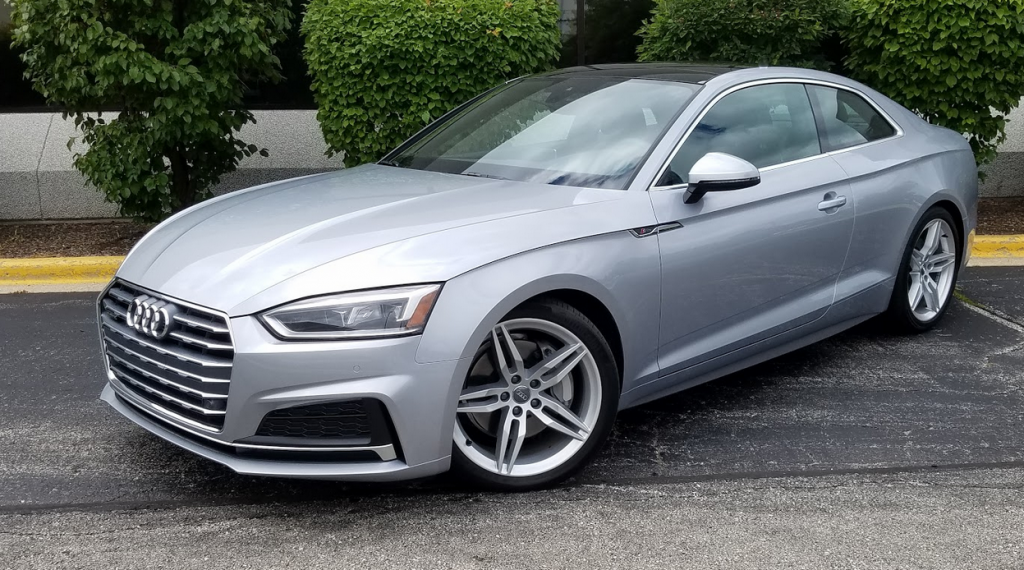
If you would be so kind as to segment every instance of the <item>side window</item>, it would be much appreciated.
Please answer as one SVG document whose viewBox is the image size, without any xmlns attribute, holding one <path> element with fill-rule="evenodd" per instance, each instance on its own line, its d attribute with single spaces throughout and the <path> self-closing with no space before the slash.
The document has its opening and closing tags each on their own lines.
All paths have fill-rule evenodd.
<svg viewBox="0 0 1024 570">
<path fill-rule="evenodd" d="M 849 91 L 815 85 L 807 85 L 808 90 L 822 117 L 822 139 L 828 151 L 838 150 L 890 137 L 895 134 L 895 130 L 891 124 L 875 110 L 875 108 L 860 96 Z"/>
<path fill-rule="evenodd" d="M 688 136 L 658 183 L 663 186 L 685 183 L 691 167 L 708 152 L 720 152 L 730 154 L 746 160 L 759 168 L 775 165 L 820 154 L 821 150 L 810 102 L 803 84 L 780 83 L 745 88 L 728 95 L 715 104 Z"/>
</svg>

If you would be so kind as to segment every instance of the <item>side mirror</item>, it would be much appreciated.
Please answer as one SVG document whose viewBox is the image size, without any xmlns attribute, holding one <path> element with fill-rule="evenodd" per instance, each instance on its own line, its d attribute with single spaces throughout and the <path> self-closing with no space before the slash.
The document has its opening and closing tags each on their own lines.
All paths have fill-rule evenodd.
<svg viewBox="0 0 1024 570">
<path fill-rule="evenodd" d="M 760 175 L 758 169 L 747 161 L 732 155 L 716 152 L 710 152 L 697 161 L 689 172 L 687 189 L 684 202 L 690 204 L 698 202 L 707 192 L 735 190 L 752 187 L 760 183 Z"/>
</svg>

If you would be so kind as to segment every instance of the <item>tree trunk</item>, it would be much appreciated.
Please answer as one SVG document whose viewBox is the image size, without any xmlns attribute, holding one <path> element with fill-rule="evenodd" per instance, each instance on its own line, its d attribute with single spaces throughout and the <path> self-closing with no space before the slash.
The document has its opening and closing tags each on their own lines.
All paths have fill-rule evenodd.
<svg viewBox="0 0 1024 570">
<path fill-rule="evenodd" d="M 171 164 L 172 178 L 172 194 L 176 199 L 176 203 L 172 209 L 175 213 L 191 206 L 195 203 L 195 194 L 190 178 L 189 165 L 183 151 L 175 149 L 169 153 L 169 159 Z"/>
</svg>

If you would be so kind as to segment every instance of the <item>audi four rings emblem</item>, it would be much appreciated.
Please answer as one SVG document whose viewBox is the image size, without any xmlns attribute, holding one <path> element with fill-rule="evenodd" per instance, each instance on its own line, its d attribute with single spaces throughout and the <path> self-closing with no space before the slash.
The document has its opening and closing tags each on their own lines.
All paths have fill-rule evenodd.
<svg viewBox="0 0 1024 570">
<path fill-rule="evenodd" d="M 153 297 L 144 295 L 134 298 L 127 310 L 127 325 L 138 332 L 158 340 L 167 336 L 173 323 L 173 316 L 179 311 L 176 306 L 164 300 Z"/>
</svg>

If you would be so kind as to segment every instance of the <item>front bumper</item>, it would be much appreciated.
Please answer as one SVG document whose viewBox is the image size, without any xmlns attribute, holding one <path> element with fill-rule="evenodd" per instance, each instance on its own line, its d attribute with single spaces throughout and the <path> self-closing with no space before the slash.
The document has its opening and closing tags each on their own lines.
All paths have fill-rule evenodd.
<svg viewBox="0 0 1024 570">
<path fill-rule="evenodd" d="M 239 456 L 231 446 L 218 446 L 212 442 L 204 443 L 163 422 L 159 421 L 128 404 L 117 395 L 109 383 L 103 390 L 100 397 L 118 412 L 153 434 L 188 451 L 226 466 L 239 474 L 294 478 L 325 479 L 377 482 L 411 479 L 436 474 L 447 470 L 449 465 L 448 457 L 411 467 L 402 461 L 317 462 L 261 459 Z"/>
<path fill-rule="evenodd" d="M 417 478 L 443 472 L 449 468 L 453 428 L 456 384 L 462 360 L 420 364 L 415 358 L 419 337 L 357 341 L 317 342 L 283 342 L 271 336 L 254 317 L 235 317 L 230 322 L 235 351 L 223 428 L 219 432 L 201 431 L 137 397 L 108 371 L 108 384 L 100 397 L 135 423 L 167 441 L 244 474 L 358 481 L 384 481 Z M 264 417 L 273 410 L 363 398 L 380 401 L 393 429 L 392 438 L 383 445 L 324 446 L 303 438 L 295 438 L 295 444 L 260 445 L 251 443 Z"/>
</svg>

